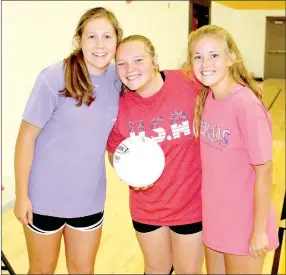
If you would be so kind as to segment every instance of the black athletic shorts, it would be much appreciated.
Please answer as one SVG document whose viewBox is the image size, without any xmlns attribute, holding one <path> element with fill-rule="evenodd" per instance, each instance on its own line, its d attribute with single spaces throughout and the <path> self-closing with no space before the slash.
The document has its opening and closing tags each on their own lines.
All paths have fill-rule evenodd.
<svg viewBox="0 0 286 275">
<path fill-rule="evenodd" d="M 75 218 L 62 218 L 56 217 L 37 214 L 33 213 L 33 223 L 27 226 L 34 232 L 39 234 L 48 235 L 55 233 L 62 229 L 64 226 L 68 226 L 74 229 L 82 231 L 90 231 L 94 230 L 98 228 L 102 225 L 104 212 L 102 212 L 87 216 Z"/>
<path fill-rule="evenodd" d="M 182 225 L 174 226 L 169 226 L 170 230 L 178 234 L 182 234 L 184 235 L 197 233 L 201 231 L 202 231 L 202 222 L 197 222 L 195 223 Z M 146 233 L 151 232 L 161 227 L 161 226 L 145 224 L 137 222 L 133 220 L 132 219 L 134 229 L 138 232 L 141 233 Z"/>
</svg>

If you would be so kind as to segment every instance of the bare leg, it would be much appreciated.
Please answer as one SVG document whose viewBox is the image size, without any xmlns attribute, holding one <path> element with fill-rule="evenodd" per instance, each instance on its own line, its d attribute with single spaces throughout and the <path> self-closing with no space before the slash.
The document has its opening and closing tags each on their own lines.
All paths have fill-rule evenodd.
<svg viewBox="0 0 286 275">
<path fill-rule="evenodd" d="M 161 227 L 153 231 L 146 233 L 142 233 L 136 232 L 136 235 L 144 257 L 145 265 L 145 274 L 169 274 L 172 266 L 172 258 L 170 236 L 170 229 L 167 227 Z"/>
<path fill-rule="evenodd" d="M 63 230 L 62 229 L 55 233 L 48 235 L 39 234 L 32 231 L 26 226 L 24 226 L 24 230 L 26 241 L 29 260 L 29 269 L 28 274 L 54 274 L 57 265 L 60 249 L 61 241 Z"/>
<path fill-rule="evenodd" d="M 224 257 L 223 253 L 213 250 L 205 246 L 206 265 L 208 275 L 209 274 L 226 274 L 225 268 L 225 264 Z"/>
<path fill-rule="evenodd" d="M 262 274 L 262 270 L 265 256 L 256 259 L 251 256 L 241 256 L 228 254 L 224 254 L 225 263 L 226 267 L 226 274 Z"/>
<path fill-rule="evenodd" d="M 202 274 L 202 267 L 204 256 L 204 247 L 202 241 L 202 232 L 192 234 L 188 234 L 184 235 L 175 233 L 176 232 L 171 231 L 171 238 L 173 259 L 173 263 L 176 274 Z"/>
<path fill-rule="evenodd" d="M 82 231 L 66 226 L 64 230 L 64 239 L 65 243 L 66 257 L 67 267 L 69 274 L 94 274 L 94 267 L 96 255 L 99 247 L 101 237 L 102 225 L 98 228 L 91 231 Z"/>
</svg>

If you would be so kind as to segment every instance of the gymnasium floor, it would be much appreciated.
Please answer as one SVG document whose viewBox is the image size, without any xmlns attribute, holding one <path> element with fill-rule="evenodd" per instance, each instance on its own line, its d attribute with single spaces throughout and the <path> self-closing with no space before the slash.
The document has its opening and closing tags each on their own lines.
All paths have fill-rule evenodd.
<svg viewBox="0 0 286 275">
<path fill-rule="evenodd" d="M 122 183 L 118 181 L 112 169 L 108 163 L 108 186 L 104 225 L 102 238 L 95 269 L 95 274 L 143 274 L 143 260 L 132 226 L 129 214 L 128 201 L 128 187 Z M 280 224 L 280 219 L 285 191 L 285 80 L 267 80 L 262 84 L 264 93 L 264 100 L 267 107 L 271 106 L 270 111 L 273 122 L 273 150 L 274 156 L 273 160 L 274 164 L 273 181 L 273 201 L 277 214 L 277 223 Z M 28 267 L 28 261 L 23 231 L 22 227 L 13 214 L 13 210 L 11 209 L 2 214 L 2 249 L 17 274 L 23 274 L 27 273 Z M 285 233 L 283 243 L 279 259 L 278 274 L 285 274 Z M 62 246 L 56 274 L 67 274 L 64 255 L 64 247 L 62 242 Z M 267 255 L 263 271 L 264 274 L 271 274 L 274 260 L 274 252 Z"/>
</svg>

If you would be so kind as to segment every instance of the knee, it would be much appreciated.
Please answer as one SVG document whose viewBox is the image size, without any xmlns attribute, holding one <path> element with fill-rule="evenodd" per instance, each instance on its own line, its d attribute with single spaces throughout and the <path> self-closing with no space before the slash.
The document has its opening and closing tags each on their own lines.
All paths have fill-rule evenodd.
<svg viewBox="0 0 286 275">
<path fill-rule="evenodd" d="M 171 274 L 172 268 L 172 263 L 163 263 L 158 262 L 155 264 L 145 263 L 145 274 Z"/>
<path fill-rule="evenodd" d="M 177 275 L 178 274 L 204 274 L 202 273 L 203 265 L 203 257 L 202 259 L 194 261 L 188 260 L 190 261 L 182 261 L 174 260 L 174 269 Z"/>
<path fill-rule="evenodd" d="M 202 267 L 190 267 L 178 266 L 174 265 L 174 267 L 176 274 L 203 274 L 202 269 Z"/>
<path fill-rule="evenodd" d="M 202 269 L 189 269 L 182 272 L 176 274 L 203 274 Z"/>
<path fill-rule="evenodd" d="M 81 262 L 82 263 L 73 263 L 68 265 L 68 273 L 71 274 L 94 274 L 94 265 L 89 263 L 85 263 Z"/>
<path fill-rule="evenodd" d="M 30 265 L 29 269 L 28 274 L 54 274 L 56 268 L 57 262 L 52 261 L 48 263 L 38 263 L 34 265 L 35 264 Z"/>
</svg>

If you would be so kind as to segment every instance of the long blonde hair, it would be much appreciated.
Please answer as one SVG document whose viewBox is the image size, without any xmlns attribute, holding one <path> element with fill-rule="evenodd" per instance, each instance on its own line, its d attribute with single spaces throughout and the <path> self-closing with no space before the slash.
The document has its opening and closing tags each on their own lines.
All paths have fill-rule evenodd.
<svg viewBox="0 0 286 275">
<path fill-rule="evenodd" d="M 131 35 L 126 37 L 119 42 L 118 47 L 118 48 L 122 45 L 129 42 L 138 41 L 143 43 L 146 51 L 150 56 L 155 67 L 155 71 L 158 72 L 159 72 L 159 65 L 155 63 L 156 51 L 156 50 L 154 46 L 150 40 L 146 37 L 141 35 L 134 34 L 136 35 Z M 129 89 L 122 83 L 121 93 L 125 93 L 129 91 Z"/>
<path fill-rule="evenodd" d="M 101 7 L 97 7 L 89 10 L 84 13 L 80 19 L 78 23 L 74 37 L 74 51 L 64 60 L 65 70 L 65 87 L 61 92 L 60 90 L 60 95 L 64 97 L 73 97 L 77 102 L 77 106 L 81 106 L 83 102 L 84 103 L 89 106 L 94 100 L 93 88 L 86 65 L 84 59 L 83 54 L 80 43 L 84 29 L 88 21 L 95 18 L 105 18 L 111 23 L 114 28 L 117 39 L 117 45 L 123 37 L 123 33 L 115 16 L 112 12 Z"/>
<path fill-rule="evenodd" d="M 188 44 L 188 57 L 187 61 L 183 66 L 183 70 L 189 72 L 192 68 L 192 48 L 194 44 L 204 37 L 209 35 L 213 36 L 217 36 L 223 38 L 226 43 L 227 49 L 229 53 L 233 53 L 236 55 L 236 59 L 231 67 L 230 66 L 229 72 L 230 76 L 238 83 L 244 86 L 249 88 L 257 97 L 263 105 L 262 93 L 253 77 L 253 75 L 248 72 L 246 68 L 240 52 L 234 40 L 228 31 L 218 26 L 214 25 L 207 25 L 200 28 L 193 32 L 189 35 Z M 206 99 L 209 89 L 203 86 L 200 92 L 197 97 L 195 106 L 194 115 L 194 134 L 197 138 L 200 133 L 200 128 L 201 120 Z"/>
</svg>

